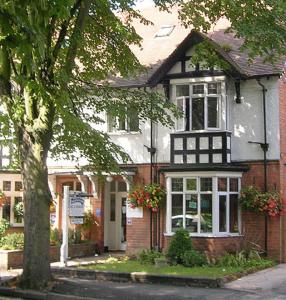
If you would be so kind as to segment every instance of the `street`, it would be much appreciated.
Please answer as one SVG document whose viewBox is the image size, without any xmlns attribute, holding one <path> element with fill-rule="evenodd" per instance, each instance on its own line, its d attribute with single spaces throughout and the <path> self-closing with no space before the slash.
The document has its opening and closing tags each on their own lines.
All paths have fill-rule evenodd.
<svg viewBox="0 0 286 300">
<path fill-rule="evenodd" d="M 191 299 L 206 300 L 204 299 L 221 300 L 226 299 L 239 300 L 244 299 L 255 300 L 286 299 L 286 281 L 274 289 L 249 291 L 240 291 L 231 289 L 223 288 L 212 289 L 206 288 L 180 287 L 154 284 L 145 284 L 123 283 L 105 282 L 77 279 L 63 278 L 61 283 L 53 288 L 53 293 L 56 293 L 81 297 L 83 296 L 95 299 L 103 299 L 130 300 L 134 299 L 139 300 L 147 299 L 158 300 L 162 299 L 166 300 L 177 299 L 175 300 Z M 56 300 L 56 296 L 47 298 Z"/>
</svg>

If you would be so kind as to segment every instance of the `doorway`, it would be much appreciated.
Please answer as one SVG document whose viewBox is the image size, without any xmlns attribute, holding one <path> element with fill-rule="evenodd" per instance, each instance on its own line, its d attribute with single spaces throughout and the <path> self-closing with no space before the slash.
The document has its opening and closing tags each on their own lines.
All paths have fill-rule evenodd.
<svg viewBox="0 0 286 300">
<path fill-rule="evenodd" d="M 105 203 L 104 224 L 105 222 L 104 233 L 104 237 L 105 247 L 108 247 L 109 250 L 126 250 L 126 212 L 127 198 L 126 183 L 123 181 L 111 181 L 113 182 L 107 183 Z"/>
</svg>

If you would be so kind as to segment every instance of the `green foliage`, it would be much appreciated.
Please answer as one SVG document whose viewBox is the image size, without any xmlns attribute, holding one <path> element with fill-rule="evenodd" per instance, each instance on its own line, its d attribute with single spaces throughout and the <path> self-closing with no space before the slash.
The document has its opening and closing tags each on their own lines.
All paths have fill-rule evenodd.
<svg viewBox="0 0 286 300">
<path fill-rule="evenodd" d="M 51 229 L 50 232 L 50 244 L 53 246 L 59 246 L 61 243 L 62 239 L 60 231 L 56 228 L 55 229 Z"/>
<path fill-rule="evenodd" d="M 17 218 L 20 218 L 24 216 L 24 204 L 21 200 L 20 202 L 15 203 L 13 208 L 14 212 L 14 216 Z"/>
<path fill-rule="evenodd" d="M 227 70 L 230 69 L 230 65 L 218 54 L 218 46 L 214 43 L 209 40 L 206 40 L 195 46 L 195 51 L 191 59 L 191 60 L 194 65 L 199 64 L 201 68 L 205 69 L 212 68 L 219 68 L 223 70 Z"/>
<path fill-rule="evenodd" d="M 5 219 L 1 219 L 0 222 L 0 245 L 2 245 L 2 243 L 3 237 L 4 237 L 7 230 L 10 226 L 10 223 Z"/>
<path fill-rule="evenodd" d="M 286 2 L 278 0 L 264 1 L 253 1 L 243 0 L 238 2 L 233 0 L 217 1 L 208 0 L 206 1 L 195 0 L 193 1 L 184 1 L 179 4 L 181 9 L 180 14 L 180 18 L 186 26 L 192 25 L 197 30 L 204 32 L 211 31 L 212 25 L 222 18 L 227 18 L 230 22 L 230 26 L 227 31 L 232 32 L 238 37 L 243 37 L 242 51 L 247 49 L 251 61 L 257 56 L 262 56 L 272 62 L 286 54 L 285 41 L 286 43 L 285 22 L 285 18 Z M 177 0 L 159 1 L 154 1 L 172 4 L 177 4 Z"/>
<path fill-rule="evenodd" d="M 218 259 L 216 265 L 222 267 L 257 267 L 257 268 L 264 267 L 268 267 L 274 265 L 274 262 L 270 260 L 264 259 L 262 259 L 258 252 L 253 250 L 248 252 L 244 251 L 237 252 L 236 254 L 226 254 Z"/>
<path fill-rule="evenodd" d="M 141 186 L 137 186 L 132 189 L 128 195 L 128 201 L 131 208 L 139 207 L 143 207 L 150 208 L 155 212 L 159 209 L 158 208 L 162 202 L 166 194 L 165 189 L 163 188 L 158 184 L 148 184 L 150 185 Z"/>
<path fill-rule="evenodd" d="M 138 255 L 138 261 L 142 264 L 155 264 L 155 259 L 159 258 L 163 258 L 163 254 L 162 253 L 155 250 L 151 250 L 147 249 L 148 250 L 142 250 Z"/>
<path fill-rule="evenodd" d="M 1 241 L 1 248 L 5 250 L 10 250 L 23 249 L 24 247 L 24 234 L 22 233 L 12 233 L 3 237 Z"/>
<path fill-rule="evenodd" d="M 207 264 L 207 262 L 205 254 L 195 250 L 189 250 L 185 252 L 182 257 L 182 261 L 183 265 L 187 267 L 202 266 Z"/>
<path fill-rule="evenodd" d="M 242 209 L 248 211 L 259 212 L 263 212 L 267 214 L 272 217 L 278 216 L 282 210 L 282 206 L 280 194 L 276 191 L 272 191 L 264 193 L 261 192 L 256 188 L 252 186 L 249 186 L 242 189 L 240 195 L 240 202 Z"/>
<path fill-rule="evenodd" d="M 188 251 L 192 250 L 192 243 L 188 231 L 182 228 L 181 228 L 176 231 L 176 232 L 171 241 L 167 252 L 167 257 L 174 263 L 179 263 L 179 264 L 183 262 L 183 255 L 184 255 L 186 251 Z"/>
</svg>

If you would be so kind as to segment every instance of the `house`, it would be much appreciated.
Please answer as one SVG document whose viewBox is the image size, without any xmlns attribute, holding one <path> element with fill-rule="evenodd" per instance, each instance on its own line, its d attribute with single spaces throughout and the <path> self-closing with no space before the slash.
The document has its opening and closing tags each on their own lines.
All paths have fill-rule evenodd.
<svg viewBox="0 0 286 300">
<path fill-rule="evenodd" d="M 145 88 L 163 92 L 167 101 L 173 101 L 185 116 L 176 120 L 175 128 L 171 129 L 149 122 L 139 122 L 134 114 L 126 116 L 124 120 L 116 120 L 106 117 L 107 122 L 101 129 L 108 132 L 112 140 L 123 147 L 132 159 L 132 163 L 120 165 L 125 175 L 107 174 L 105 183 L 100 182 L 95 174 L 80 171 L 72 162 L 49 160 L 49 184 L 56 206 L 53 225 L 61 229 L 62 190 L 64 185 L 69 185 L 71 190 L 84 191 L 94 195 L 86 201 L 86 209 L 93 212 L 97 221 L 93 229 L 92 238 L 101 250 L 124 250 L 130 253 L 152 247 L 165 250 L 177 227 L 183 226 L 189 231 L 196 249 L 207 250 L 211 255 L 219 255 L 226 251 L 240 250 L 242 243 L 254 243 L 267 250 L 269 257 L 286 262 L 286 220 L 284 215 L 271 218 L 263 215 L 241 211 L 238 200 L 241 187 L 252 185 L 262 190 L 278 190 L 284 198 L 286 191 L 286 169 L 285 165 L 286 143 L 286 88 L 283 76 L 283 63 L 274 65 L 263 62 L 263 58 L 257 58 L 249 66 L 247 54 L 239 51 L 242 42 L 230 33 L 224 33 L 228 23 L 223 19 L 206 35 L 180 25 L 176 11 L 169 13 L 150 8 L 143 11 L 145 17 L 153 21 L 152 27 L 135 22 L 136 31 L 143 37 L 142 49 L 134 47 L 133 51 L 147 70 L 135 78 L 112 78 L 111 83 L 116 87 Z M 152 181 L 160 183 L 165 186 L 167 193 L 166 201 L 158 214 L 146 209 L 131 209 L 127 202 L 127 194 L 132 184 L 146 184 Z M 204 61 L 195 65 L 190 60 L 198 44 L 206 39 L 216 47 L 219 56 L 230 66 L 226 69 L 209 68 Z M 3 173 L 0 178 L 0 188 L 10 185 L 10 190 L 4 192 L 11 198 L 9 218 L 14 221 L 13 206 L 17 196 L 16 184 L 19 180 L 19 174 Z M 2 218 L 8 216 L 2 208 Z M 86 164 L 83 157 L 81 165 Z"/>
</svg>

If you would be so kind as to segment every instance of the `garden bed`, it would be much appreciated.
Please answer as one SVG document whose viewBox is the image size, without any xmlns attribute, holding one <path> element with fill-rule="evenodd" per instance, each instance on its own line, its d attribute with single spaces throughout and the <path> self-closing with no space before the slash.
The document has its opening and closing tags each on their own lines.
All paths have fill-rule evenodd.
<svg viewBox="0 0 286 300">
<path fill-rule="evenodd" d="M 154 265 L 143 265 L 139 262 L 135 260 L 124 260 L 122 261 L 113 262 L 107 263 L 100 263 L 87 266 L 82 266 L 79 268 L 83 269 L 103 271 L 122 272 L 134 273 L 135 272 L 143 272 L 147 274 L 173 275 L 180 276 L 191 276 L 198 277 L 217 278 L 221 278 L 227 276 L 234 276 L 241 274 L 246 274 L 273 266 L 275 262 L 269 261 L 262 261 L 260 265 L 255 266 L 243 267 L 225 267 L 213 266 L 191 267 L 185 267 L 181 265 L 169 266 L 161 267 L 159 268 Z"/>
<path fill-rule="evenodd" d="M 0 250 L 0 269 L 3 270 L 13 269 L 17 268 L 21 268 L 23 263 L 23 250 Z M 69 257 L 81 257 L 94 255 L 96 249 L 96 245 L 91 243 L 83 243 L 81 244 L 77 244 L 69 245 Z M 60 247 L 58 246 L 51 246 L 50 249 L 50 261 L 52 262 L 59 261 L 60 257 Z"/>
</svg>

